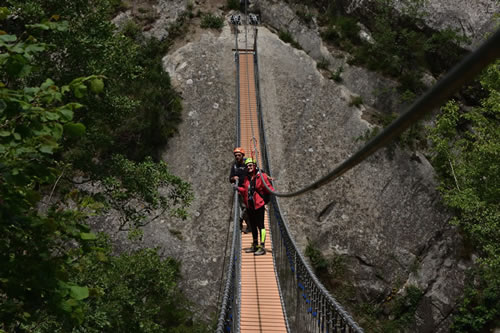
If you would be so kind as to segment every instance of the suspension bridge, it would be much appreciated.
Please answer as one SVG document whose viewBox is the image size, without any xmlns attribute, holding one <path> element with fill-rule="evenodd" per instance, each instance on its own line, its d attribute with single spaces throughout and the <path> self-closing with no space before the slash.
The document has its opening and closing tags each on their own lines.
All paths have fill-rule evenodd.
<svg viewBox="0 0 500 333">
<path fill-rule="evenodd" d="M 263 256 L 255 256 L 251 253 L 246 253 L 245 248 L 251 247 L 252 239 L 251 234 L 241 234 L 239 227 L 239 214 L 238 193 L 234 191 L 233 204 L 233 232 L 224 290 L 216 332 L 364 332 L 351 316 L 325 288 L 317 278 L 298 248 L 289 230 L 287 222 L 280 210 L 279 197 L 295 196 L 314 189 L 338 177 L 361 162 L 400 134 L 412 124 L 443 102 L 464 83 L 479 73 L 486 66 L 500 56 L 500 30 L 495 35 L 453 69 L 429 91 L 421 97 L 404 113 L 383 131 L 332 171 L 312 184 L 291 193 L 273 192 L 273 198 L 266 209 L 265 220 L 265 227 L 271 241 L 266 243 L 267 254 Z M 256 24 L 250 30 L 245 23 L 244 48 L 238 47 L 241 43 L 238 28 L 241 18 L 231 17 L 231 22 L 234 26 L 235 38 L 235 55 L 238 107 L 236 119 L 237 137 L 234 146 L 241 146 L 255 158 L 259 166 L 272 176 L 272 171 L 266 147 L 266 139 L 259 93 L 259 74 Z M 250 48 L 248 38 L 249 29 L 253 34 Z M 248 17 L 251 23 L 258 23 L 254 17 Z"/>
</svg>

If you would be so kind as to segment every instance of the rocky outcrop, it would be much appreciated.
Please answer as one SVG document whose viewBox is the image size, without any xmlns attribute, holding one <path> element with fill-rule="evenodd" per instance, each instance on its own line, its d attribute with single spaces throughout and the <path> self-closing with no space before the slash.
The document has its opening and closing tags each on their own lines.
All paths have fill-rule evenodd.
<svg viewBox="0 0 500 333">
<path fill-rule="evenodd" d="M 269 26 L 277 31 L 286 31 L 290 33 L 306 53 L 317 62 L 327 62 L 329 70 L 333 72 L 340 70 L 343 83 L 354 94 L 361 97 L 364 103 L 382 111 L 391 112 L 396 112 L 401 109 L 402 103 L 398 97 L 392 92 L 397 88 L 397 83 L 392 80 L 376 74 L 361 67 L 348 65 L 346 60 L 349 55 L 337 49 L 328 49 L 324 44 L 319 34 L 317 25 L 313 23 L 309 26 L 304 25 L 294 11 L 284 2 L 272 0 L 258 0 L 255 5 L 256 9 L 261 13 L 262 22 L 267 26 Z"/>
<path fill-rule="evenodd" d="M 155 3 L 138 1 L 133 1 L 129 3 L 130 8 L 116 16 L 113 20 L 113 23 L 120 27 L 124 26 L 129 22 L 138 22 L 142 29 L 145 36 L 150 38 L 151 37 L 161 40 L 165 39 L 168 35 L 168 27 L 176 22 L 176 21 L 182 14 L 186 10 L 187 2 L 186 0 L 159 0 Z"/>
<path fill-rule="evenodd" d="M 486 34 L 495 30 L 498 26 L 498 18 L 493 17 L 500 12 L 500 2 L 489 0 L 478 0 L 474 1 L 464 0 L 429 0 L 423 2 L 424 21 L 427 26 L 436 30 L 443 30 L 448 28 L 461 33 L 470 39 L 471 43 L 462 45 L 464 47 L 471 49 L 476 48 L 481 41 L 484 40 Z M 366 15 L 371 15 L 369 9 L 374 0 L 342 0 L 344 7 L 349 14 L 357 11 Z M 395 0 L 396 9 L 400 10 L 409 3 L 407 0 Z"/>
</svg>

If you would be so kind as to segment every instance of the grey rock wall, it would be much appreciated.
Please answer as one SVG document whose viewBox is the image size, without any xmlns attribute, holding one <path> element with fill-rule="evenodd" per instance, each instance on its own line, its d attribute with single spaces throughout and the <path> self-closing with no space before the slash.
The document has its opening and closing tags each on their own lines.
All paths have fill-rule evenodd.
<svg viewBox="0 0 500 333">
<path fill-rule="evenodd" d="M 151 38 L 152 37 L 161 40 L 165 39 L 168 35 L 168 27 L 176 22 L 176 21 L 185 10 L 188 2 L 187 0 L 159 0 L 155 2 L 147 1 L 134 1 L 129 4 L 131 8 L 119 14 L 113 19 L 113 23 L 119 27 L 122 27 L 130 21 L 138 22 L 142 26 L 143 30 L 144 36 Z"/>
<path fill-rule="evenodd" d="M 229 169 L 236 134 L 235 129 L 236 100 L 235 91 L 235 68 L 232 47 L 233 38 L 227 26 L 219 36 L 207 31 L 201 35 L 200 39 L 186 45 L 164 58 L 164 65 L 171 76 L 172 82 L 183 98 L 183 122 L 179 129 L 179 135 L 172 139 L 163 156 L 174 173 L 192 184 L 195 194 L 195 199 L 189 210 L 191 218 L 186 221 L 172 221 L 170 227 L 179 230 L 184 238 L 172 243 L 163 243 L 162 236 L 169 231 L 154 229 L 150 230 L 150 236 L 164 246 L 173 250 L 183 263 L 184 284 L 189 297 L 198 304 L 206 315 L 215 310 L 223 271 L 224 255 L 231 212 L 232 191 L 228 181 Z"/>
<path fill-rule="evenodd" d="M 487 33 L 494 31 L 498 28 L 498 19 L 493 16 L 500 14 L 500 2 L 496 0 L 428 0 L 423 2 L 423 9 L 426 14 L 424 20 L 426 25 L 436 30 L 442 30 L 449 28 L 462 33 L 471 40 L 471 44 L 462 46 L 472 49 L 476 48 L 478 44 L 482 41 Z M 370 16 L 369 9 L 371 4 L 375 0 L 343 0 L 343 1 L 348 12 L 358 11 Z M 395 3 L 399 9 L 407 3 L 407 0 L 396 0 Z"/>
<path fill-rule="evenodd" d="M 333 72 L 342 67 L 342 74 L 343 84 L 355 95 L 361 96 L 365 104 L 387 112 L 395 112 L 401 109 L 402 104 L 398 97 L 392 93 L 398 85 L 392 80 L 376 74 L 361 67 L 348 65 L 346 61 L 348 54 L 337 49 L 329 49 L 324 45 L 318 32 L 318 28 L 314 23 L 309 26 L 305 26 L 292 8 L 287 4 L 283 2 L 274 0 L 258 0 L 255 5 L 261 13 L 262 22 L 266 25 L 277 31 L 288 31 L 301 46 L 304 51 L 313 59 L 317 62 L 326 61 L 329 63 L 329 70 Z"/>
</svg>

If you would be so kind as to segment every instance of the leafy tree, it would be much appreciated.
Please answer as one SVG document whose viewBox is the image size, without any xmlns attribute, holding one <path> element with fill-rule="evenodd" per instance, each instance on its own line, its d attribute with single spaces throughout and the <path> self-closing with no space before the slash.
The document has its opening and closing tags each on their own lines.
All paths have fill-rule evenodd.
<svg viewBox="0 0 500 333">
<path fill-rule="evenodd" d="M 189 309 L 190 305 L 183 296 L 177 286 L 180 276 L 180 263 L 171 258 L 162 259 L 155 249 L 145 249 L 130 253 L 125 253 L 118 256 L 112 256 L 109 241 L 103 236 L 94 242 L 94 250 L 82 257 L 78 262 L 78 268 L 73 278 L 80 284 L 88 286 L 88 297 L 83 306 L 84 317 L 79 325 L 75 327 L 48 313 L 40 322 L 26 326 L 27 330 L 47 332 L 87 332 L 91 333 L 114 332 L 174 332 L 197 333 L 208 332 L 207 327 L 192 320 L 193 313 Z"/>
<path fill-rule="evenodd" d="M 163 70 L 161 59 L 169 42 L 159 42 L 155 40 L 134 40 L 120 33 L 110 19 L 115 10 L 117 1 L 103 0 L 90 1 L 86 0 L 71 1 L 45 0 L 8 0 L 12 7 L 16 9 L 17 18 L 14 23 L 18 25 L 36 23 L 50 18 L 67 20 L 69 25 L 67 30 L 43 36 L 46 41 L 57 46 L 49 54 L 45 54 L 38 59 L 40 65 L 35 80 L 48 77 L 65 82 L 77 77 L 92 73 L 106 76 L 107 89 L 100 97 L 88 96 L 82 102 L 87 106 L 86 110 L 78 115 L 80 121 L 86 125 L 89 134 L 78 144 L 86 153 L 79 153 L 78 148 L 73 152 L 80 168 L 87 170 L 102 170 L 102 166 L 92 162 L 94 156 L 99 156 L 99 164 L 103 163 L 113 155 L 118 153 L 135 160 L 141 160 L 150 155 L 158 161 L 157 150 L 165 145 L 169 137 L 176 133 L 176 128 L 180 121 L 181 106 L 179 97 L 171 87 L 169 75 Z M 29 11 L 33 6 L 38 9 Z"/>
<path fill-rule="evenodd" d="M 179 332 L 191 331 L 193 326 L 187 320 L 186 304 L 180 301 L 176 285 L 179 264 L 170 259 L 162 260 L 151 249 L 114 259 L 107 241 L 98 241 L 86 223 L 88 217 L 121 202 L 122 213 L 130 212 L 134 202 L 141 206 L 139 213 L 125 218 L 133 226 L 143 223 L 148 213 L 158 210 L 168 211 L 179 216 L 185 216 L 184 207 L 189 204 L 192 194 L 189 185 L 169 173 L 165 163 L 154 163 L 151 157 L 136 162 L 118 154 L 107 156 L 104 152 L 113 151 L 117 132 L 111 131 L 107 141 L 93 134 L 111 127 L 105 122 L 111 119 L 124 119 L 123 110 L 106 101 L 127 101 L 130 111 L 141 102 L 123 94 L 113 95 L 104 89 L 104 81 L 113 91 L 122 83 L 113 71 L 101 71 L 99 75 L 71 76 L 74 59 L 65 59 L 67 49 L 55 39 L 48 38 L 53 34 L 60 36 L 76 26 L 56 15 L 41 23 L 24 24 L 28 18 L 37 16 L 43 8 L 41 2 L 30 1 L 22 3 L 24 11 L 9 12 L 4 6 L 0 10 L 0 329 L 9 332 L 102 331 L 86 321 L 107 314 L 103 321 L 117 320 L 110 309 L 115 293 L 111 288 L 102 293 L 92 283 L 98 279 L 89 275 L 103 263 L 114 263 L 97 269 L 111 284 L 127 265 L 145 269 L 142 275 L 132 271 L 137 278 L 123 281 L 125 285 L 144 284 L 143 290 L 171 297 L 157 303 L 161 306 L 128 318 L 130 327 L 140 327 L 136 331 L 152 332 L 167 329 Z M 121 298 L 139 304 L 143 296 L 131 287 Z M 73 1 L 75 13 L 84 16 L 90 5 L 88 1 Z M 75 182 L 75 176 L 95 182 L 93 189 L 87 192 Z M 76 72 L 91 73 L 88 64 L 77 68 Z M 131 61 L 125 67 L 140 71 L 140 65 Z M 98 58 L 91 58 L 95 69 L 100 67 Z M 125 78 L 133 78 L 133 71 L 123 72 Z M 163 281 L 158 287 L 148 281 Z M 103 322 L 101 327 L 117 327 Z M 7 27 L 16 33 L 4 31 Z M 177 306 L 168 307 L 169 301 Z M 47 73 L 55 75 L 49 80 Z M 98 108 L 102 113 L 92 112 Z M 40 40 L 51 40 L 50 44 Z"/>
<path fill-rule="evenodd" d="M 480 79 L 481 84 L 487 95 L 479 106 L 467 111 L 462 110 L 458 102 L 452 100 L 442 109 L 442 113 L 437 119 L 435 128 L 431 129 L 431 138 L 435 152 L 433 163 L 440 177 L 440 190 L 446 203 L 455 213 L 452 223 L 460 227 L 468 241 L 474 245 L 479 257 L 462 305 L 458 312 L 454 326 L 457 332 L 479 332 L 500 315 L 500 240 L 500 89 L 500 62 L 498 61 L 487 69 Z"/>
<path fill-rule="evenodd" d="M 116 5 L 116 1 L 102 0 L 90 1 L 86 0 L 70 1 L 64 7 L 59 0 L 26 1 L 8 0 L 15 12 L 16 20 L 9 20 L 9 27 L 17 27 L 22 24 L 43 21 L 47 24 L 53 24 L 65 17 L 67 29 L 57 29 L 48 34 L 42 29 L 38 36 L 55 46 L 37 57 L 38 70 L 27 78 L 30 82 L 37 82 L 48 76 L 64 82 L 87 73 L 97 73 L 106 78 L 106 90 L 99 95 L 85 94 L 84 90 L 78 92 L 84 106 L 74 117 L 85 126 L 87 135 L 71 142 L 71 148 L 60 153 L 62 159 L 74 167 L 65 169 L 62 185 L 71 190 L 73 176 L 84 174 L 87 181 L 107 185 L 111 179 L 127 193 L 130 201 L 134 195 L 147 204 L 142 212 L 152 212 L 157 208 L 166 209 L 165 203 L 162 207 L 150 200 L 138 186 L 127 188 L 128 180 L 119 178 L 124 174 L 114 174 L 123 164 L 117 155 L 133 160 L 138 166 L 149 156 L 158 161 L 157 150 L 165 145 L 169 137 L 175 134 L 180 121 L 181 105 L 179 97 L 171 87 L 169 75 L 162 69 L 161 58 L 168 44 L 153 40 L 137 42 L 119 33 L 109 19 Z M 105 202 L 107 207 L 117 208 L 122 217 L 123 228 L 128 223 L 137 225 L 146 215 L 136 215 L 130 205 L 117 205 L 122 199 L 112 196 L 120 192 L 106 191 L 107 196 L 101 196 L 97 199 Z M 172 177 L 167 181 L 157 181 L 158 184 L 176 183 L 179 187 L 183 185 Z M 191 200 L 188 192 L 181 203 L 188 204 Z M 146 179 L 137 173 L 137 179 Z M 142 186 L 149 186 L 148 182 L 142 182 Z M 171 211 L 183 212 L 174 207 Z M 134 167 L 136 172 L 140 172 L 140 167 Z M 103 84 L 95 81 L 94 86 Z M 160 171 L 156 177 L 163 177 Z"/>
<path fill-rule="evenodd" d="M 60 176 L 60 170 L 67 165 L 54 158 L 54 154 L 64 143 L 67 138 L 81 137 L 85 131 L 85 125 L 73 122 L 74 112 L 83 106 L 75 101 L 63 102 L 64 97 L 72 93 L 77 96 L 102 78 L 94 76 L 75 79 L 70 84 L 59 87 L 49 78 L 39 86 L 20 89 L 10 88 L 19 85 L 22 79 L 30 74 L 33 69 L 32 59 L 35 54 L 46 49 L 47 45 L 36 41 L 31 35 L 23 39 L 3 32 L 0 36 L 0 69 L 4 74 L 0 88 L 0 265 L 0 286 L 1 302 L 0 321 L 4 329 L 13 329 L 23 323 L 38 319 L 39 309 L 49 309 L 54 313 L 65 311 L 75 320 L 81 319 L 83 301 L 88 295 L 88 289 L 68 279 L 68 274 L 72 269 L 71 263 L 74 259 L 69 250 L 70 244 L 84 252 L 86 241 L 94 237 L 83 222 L 90 212 L 97 209 L 93 200 L 85 195 L 74 201 L 68 197 L 61 198 L 57 205 L 50 205 L 50 201 Z M 63 24 L 33 25 L 31 29 L 63 29 Z M 76 204 L 74 209 L 69 207 L 71 203 Z"/>
</svg>

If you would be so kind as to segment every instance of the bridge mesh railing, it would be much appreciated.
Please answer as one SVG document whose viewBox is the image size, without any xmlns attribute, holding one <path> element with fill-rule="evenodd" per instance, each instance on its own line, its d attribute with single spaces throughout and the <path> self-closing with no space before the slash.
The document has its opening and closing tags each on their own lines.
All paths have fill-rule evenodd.
<svg viewBox="0 0 500 333">
<path fill-rule="evenodd" d="M 234 214 L 233 219 L 233 231 L 232 244 L 230 252 L 230 258 L 227 269 L 226 281 L 216 331 L 217 333 L 230 332 L 239 332 L 239 326 L 240 308 L 239 306 L 241 278 L 241 260 L 240 256 L 241 252 L 241 234 L 238 227 L 239 223 L 239 211 L 238 194 L 235 190 L 233 200 L 233 210 Z"/>
<path fill-rule="evenodd" d="M 364 332 L 342 307 L 328 292 L 316 277 L 298 249 L 290 234 L 286 223 L 280 212 L 278 200 L 274 196 L 270 210 L 270 224 L 274 258 L 283 301 L 285 306 L 288 324 L 291 332 Z"/>
</svg>

